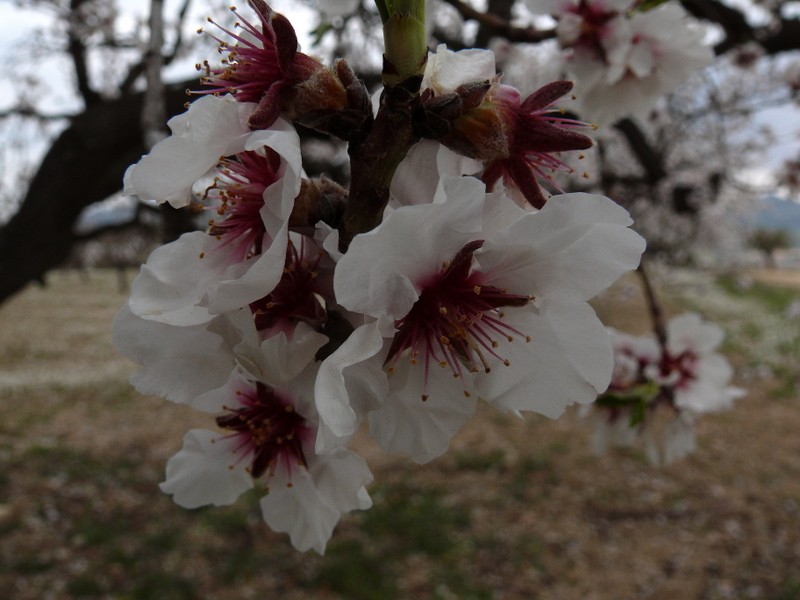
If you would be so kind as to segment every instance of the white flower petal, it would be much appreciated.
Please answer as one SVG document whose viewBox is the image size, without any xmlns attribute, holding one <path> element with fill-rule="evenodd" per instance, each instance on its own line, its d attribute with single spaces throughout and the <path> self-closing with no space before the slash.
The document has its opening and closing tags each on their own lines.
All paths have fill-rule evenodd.
<svg viewBox="0 0 800 600">
<path fill-rule="evenodd" d="M 173 325 L 197 325 L 208 321 L 213 317 L 205 304 L 208 289 L 213 286 L 228 265 L 227 257 L 222 253 L 215 252 L 215 244 L 212 237 L 202 232 L 191 232 L 183 235 L 176 241 L 158 248 L 152 252 L 132 284 L 130 306 L 133 313 L 141 317 Z"/>
<path fill-rule="evenodd" d="M 668 350 L 676 355 L 684 351 L 689 350 L 702 354 L 713 352 L 723 341 L 725 334 L 723 330 L 715 324 L 703 321 L 699 314 L 693 313 L 686 313 L 670 319 L 667 325 Z"/>
<path fill-rule="evenodd" d="M 384 325 L 377 321 L 357 328 L 339 348 L 322 362 L 317 375 L 315 387 L 315 404 L 320 420 L 316 445 L 316 453 L 328 453 L 343 445 L 355 432 L 365 413 L 382 402 L 387 390 L 386 374 L 380 368 L 380 364 L 370 360 L 383 350 L 384 341 L 381 329 Z"/>
<path fill-rule="evenodd" d="M 143 319 L 134 315 L 126 304 L 117 316 L 113 325 L 113 342 L 118 351 L 142 367 L 131 377 L 131 384 L 142 394 L 157 394 L 177 403 L 193 403 L 209 392 L 224 386 L 235 364 L 229 342 L 205 325 L 189 327 L 177 327 Z"/>
<path fill-rule="evenodd" d="M 432 202 L 441 178 L 447 175 L 452 176 L 471 175 L 479 172 L 484 167 L 481 162 L 460 155 L 433 140 L 422 140 L 413 146 L 398 167 L 392 180 L 390 191 L 393 206 L 399 206 L 428 203 Z"/>
<path fill-rule="evenodd" d="M 539 309 L 532 307 L 508 310 L 505 322 L 532 338 L 529 343 L 517 336 L 512 342 L 502 341 L 496 351 L 499 356 L 510 361 L 509 367 L 498 363 L 490 373 L 476 375 L 476 388 L 480 396 L 499 408 L 510 411 L 532 411 L 557 419 L 571 403 L 591 403 L 600 392 L 607 388 L 613 369 L 613 356 L 610 339 L 605 328 L 588 305 L 582 302 L 572 303 L 557 301 L 543 304 Z"/>
<path fill-rule="evenodd" d="M 476 49 L 469 49 L 456 52 L 449 50 L 444 44 L 440 44 L 435 53 L 429 53 L 428 60 L 422 83 L 422 89 L 432 89 L 437 96 L 453 92 L 461 85 L 478 81 L 491 80 L 496 74 L 494 54 L 490 50 Z"/>
<path fill-rule="evenodd" d="M 308 467 L 318 491 L 328 505 L 343 513 L 355 510 L 366 510 L 372 506 L 372 502 L 366 490 L 365 486 L 372 482 L 373 478 L 366 461 L 359 455 L 343 448 L 333 454 L 324 456 L 317 456 Z"/>
<path fill-rule="evenodd" d="M 606 288 L 623 274 L 637 266 L 645 246 L 644 238 L 626 227 L 632 223 L 626 211 L 609 199 L 598 195 L 577 193 L 551 197 L 541 211 L 527 214 L 506 230 L 488 240 L 476 255 L 481 271 L 488 274 L 487 283 L 519 293 L 544 297 L 563 296 L 578 300 L 587 300 Z"/>
<path fill-rule="evenodd" d="M 325 335 L 317 332 L 307 324 L 301 322 L 297 325 L 290 341 L 282 332 L 268 338 L 258 345 L 245 342 L 239 344 L 234 349 L 239 363 L 249 375 L 262 381 L 273 384 L 283 384 L 297 377 L 309 364 L 313 362 L 317 351 L 329 341 Z"/>
<path fill-rule="evenodd" d="M 324 554 L 326 545 L 341 515 L 340 511 L 329 505 L 317 489 L 310 474 L 305 469 L 299 468 L 292 473 L 290 486 L 288 481 L 271 481 L 268 494 L 261 499 L 260 503 L 264 520 L 276 532 L 288 533 L 293 546 L 298 550 L 303 551 L 313 549 L 320 554 Z"/>
<path fill-rule="evenodd" d="M 252 479 L 245 469 L 244 463 L 236 464 L 237 456 L 234 452 L 236 441 L 232 439 L 225 439 L 219 434 L 211 431 L 195 429 L 184 434 L 184 447 L 168 461 L 166 469 L 166 480 L 159 485 L 163 492 L 173 495 L 174 502 L 186 508 L 195 508 L 210 504 L 217 506 L 229 505 L 235 502 L 239 496 L 253 486 Z"/>
<path fill-rule="evenodd" d="M 186 112 L 173 118 L 168 123 L 173 135 L 160 142 L 126 174 L 127 193 L 134 193 L 142 200 L 154 200 L 160 203 L 167 202 L 177 208 L 185 206 L 190 202 L 192 185 L 219 161 L 220 157 L 243 151 L 246 139 L 251 132 L 247 124 L 248 118 L 256 106 L 252 103 L 241 103 L 228 96 L 219 97 L 208 95 L 194 101 Z"/>
<path fill-rule="evenodd" d="M 469 374 L 465 374 L 467 384 L 455 379 L 451 370 L 432 365 L 428 378 L 427 386 L 424 385 L 423 364 L 411 365 L 409 358 L 400 356 L 391 377 L 389 395 L 381 407 L 369 414 L 370 433 L 386 451 L 408 456 L 418 463 L 422 464 L 430 461 L 445 453 L 452 438 L 473 415 L 476 407 L 475 395 L 466 396 L 464 391 L 471 381 Z M 423 401 L 422 396 L 427 394 L 427 399 Z"/>
<path fill-rule="evenodd" d="M 464 244 L 472 240 L 480 230 L 485 192 L 483 184 L 474 178 L 453 177 L 442 179 L 439 193 L 456 201 L 402 207 L 388 215 L 381 225 L 370 232 L 358 235 L 354 238 L 348 251 L 337 264 L 334 280 L 334 288 L 337 300 L 345 308 L 377 318 L 384 315 L 397 319 L 406 315 L 418 297 L 416 286 L 420 279 L 439 271 L 443 262 L 451 260 Z"/>
</svg>

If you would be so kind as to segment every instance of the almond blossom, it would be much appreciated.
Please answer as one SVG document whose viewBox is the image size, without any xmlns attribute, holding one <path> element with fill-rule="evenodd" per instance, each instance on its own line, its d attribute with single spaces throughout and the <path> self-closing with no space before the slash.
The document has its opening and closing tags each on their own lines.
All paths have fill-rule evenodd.
<svg viewBox="0 0 800 600">
<path fill-rule="evenodd" d="M 655 378 L 661 384 L 674 388 L 675 404 L 678 408 L 696 415 L 730 408 L 734 400 L 744 395 L 744 390 L 729 385 L 734 372 L 726 358 L 716 351 L 724 338 L 724 332 L 719 326 L 705 321 L 696 313 L 689 313 L 672 318 L 667 324 L 667 342 L 666 355 L 662 360 Z"/>
<path fill-rule="evenodd" d="M 613 360 L 607 334 L 586 301 L 637 264 L 645 242 L 627 227 L 631 222 L 626 212 L 605 197 L 575 193 L 552 198 L 541 212 L 527 213 L 502 194 L 486 194 L 483 185 L 473 178 L 444 178 L 439 193 L 445 200 L 396 209 L 375 230 L 355 237 L 347 253 L 337 263 L 333 286 L 340 305 L 376 320 L 361 327 L 368 352 L 343 346 L 327 360 L 320 372 L 347 359 L 348 352 L 362 352 L 362 359 L 383 366 L 389 394 L 368 406 L 371 433 L 389 450 L 404 453 L 422 463 L 445 452 L 450 438 L 471 416 L 478 396 L 504 411 L 534 411 L 555 419 L 572 402 L 587 403 L 608 386 Z M 347 397 L 327 395 L 319 377 L 317 401 L 323 424 L 333 430 L 329 439 L 349 435 L 361 417 Z"/>
<path fill-rule="evenodd" d="M 242 33 L 238 34 L 210 21 L 231 38 L 231 42 L 211 35 L 219 44 L 219 53 L 228 55 L 221 67 L 211 67 L 208 61 L 197 67 L 205 72 L 200 82 L 214 89 L 198 93 L 209 94 L 228 93 L 241 102 L 257 104 L 257 108 L 250 114 L 248 122 L 253 128 L 269 128 L 281 114 L 291 107 L 300 88 L 309 88 L 316 100 L 322 100 L 334 107 L 343 107 L 347 104 L 346 92 L 335 76 L 316 59 L 298 51 L 298 41 L 293 27 L 285 16 L 275 12 L 262 0 L 248 0 L 260 20 L 257 26 L 238 14 L 235 7 L 231 9 L 238 18 L 236 26 L 242 28 Z M 319 92 L 318 88 L 323 88 L 327 94 Z"/>
<path fill-rule="evenodd" d="M 716 351 L 724 336 L 722 329 L 714 324 L 703 321 L 698 314 L 688 313 L 671 319 L 666 326 L 666 345 L 662 350 L 654 338 L 630 336 L 610 329 L 614 341 L 615 371 L 608 392 L 598 399 L 593 412 L 594 425 L 593 446 L 598 453 L 603 453 L 608 446 L 631 446 L 640 438 L 644 440 L 646 454 L 653 464 L 668 464 L 693 452 L 696 447 L 694 424 L 700 415 L 730 408 L 734 400 L 744 395 L 744 391 L 729 385 L 733 372 L 727 360 Z"/>
<path fill-rule="evenodd" d="M 711 63 L 713 52 L 703 41 L 703 33 L 677 3 L 667 3 L 646 11 L 634 10 L 635 3 L 624 0 L 587 0 L 573 1 L 528 0 L 528 5 L 536 12 L 548 12 L 558 20 L 557 30 L 559 41 L 564 50 L 565 67 L 570 78 L 575 79 L 579 115 L 596 123 L 605 125 L 625 116 L 642 116 L 654 107 L 658 99 L 686 80 L 690 74 Z"/>
<path fill-rule="evenodd" d="M 484 162 L 482 178 L 490 190 L 501 178 L 507 188 L 518 193 L 521 205 L 529 204 L 535 208 L 541 208 L 545 202 L 542 184 L 561 191 L 552 177 L 556 171 L 572 172 L 572 168 L 560 158 L 562 152 L 586 149 L 592 147 L 592 140 L 577 130 L 586 127 L 584 123 L 566 117 L 553 105 L 571 91 L 573 83 L 566 81 L 551 82 L 523 99 L 516 88 L 501 84 L 496 73 L 493 53 L 485 50 L 467 50 L 453 52 L 440 45 L 435 54 L 430 55 L 422 85 L 435 95 L 455 94 L 460 97 L 463 106 L 460 116 L 453 120 L 447 134 L 441 138 L 442 143 L 461 155 Z M 480 80 L 485 80 L 485 90 L 475 86 Z"/>
<path fill-rule="evenodd" d="M 240 369 L 233 372 L 225 386 L 208 395 L 201 409 L 217 414 L 216 423 L 220 431 L 193 429 L 185 435 L 183 448 L 168 461 L 165 480 L 160 487 L 181 506 L 192 508 L 212 504 L 217 506 L 233 504 L 241 494 L 257 485 L 266 492 L 260 503 L 265 522 L 276 531 L 288 533 L 293 545 L 301 551 L 314 549 L 321 555 L 341 515 L 352 510 L 370 508 L 371 501 L 365 487 L 373 478 L 361 456 L 343 448 L 323 457 L 315 453 L 316 417 L 313 400 L 314 355 L 327 340 L 324 336 L 307 330 L 301 341 L 290 341 L 281 333 L 256 346 L 239 347 L 239 353 L 248 360 L 239 360 Z M 295 359 L 290 364 L 284 359 L 290 355 Z"/>
<path fill-rule="evenodd" d="M 202 65 L 207 89 L 186 111 L 168 122 L 172 133 L 125 173 L 125 190 L 143 200 L 192 208 L 206 216 L 207 230 L 190 233 L 154 251 L 133 283 L 131 297 L 114 322 L 114 343 L 138 367 L 130 382 L 142 393 L 156 394 L 209 415 L 209 428 L 187 431 L 181 449 L 168 461 L 162 489 L 182 506 L 228 505 L 252 488 L 261 492 L 262 517 L 273 530 L 287 533 L 296 549 L 323 551 L 342 514 L 371 506 L 366 488 L 372 477 L 364 460 L 347 446 L 363 422 L 383 449 L 426 463 L 445 453 L 453 437 L 472 418 L 480 401 L 516 416 L 528 411 L 557 419 L 571 404 L 587 405 L 607 389 L 596 411 L 614 431 L 603 443 L 655 434 L 648 412 L 655 405 L 677 414 L 669 440 L 650 445 L 670 460 L 688 447 L 694 417 L 728 403 L 738 392 L 726 386 L 731 373 L 715 351 L 720 339 L 714 327 L 690 318 L 670 325 L 670 344 L 635 338 L 616 335 L 614 342 L 587 302 L 639 263 L 645 244 L 626 211 L 609 198 L 589 193 L 558 194 L 557 171 L 572 171 L 563 153 L 592 146 L 583 123 L 571 118 L 561 106 L 574 84 L 551 80 L 527 96 L 501 82 L 491 51 L 450 51 L 441 45 L 426 61 L 424 3 L 377 3 L 386 30 L 383 82 L 372 111 L 367 88 L 343 59 L 329 67 L 299 51 L 292 24 L 260 0 L 249 1 L 258 19 L 244 19 L 215 38 L 224 57 L 221 66 Z M 655 24 L 674 23 L 673 13 L 650 11 L 645 21 L 624 12 L 625 0 L 562 0 L 548 8 L 559 18 L 558 37 L 584 72 L 583 90 L 603 89 L 616 90 L 629 80 L 656 88 L 673 84 L 661 68 L 678 59 Z M 304 181 L 299 137 L 292 121 L 349 143 L 350 190 L 330 180 Z"/>
<path fill-rule="evenodd" d="M 227 133 L 238 141 L 225 147 L 236 151 L 220 163 L 218 175 L 205 194 L 217 216 L 210 220 L 208 232 L 189 233 L 153 252 L 133 283 L 129 308 L 137 315 L 170 324 L 191 325 L 209 321 L 214 315 L 246 306 L 274 288 L 282 276 L 287 249 L 289 220 L 301 183 L 301 172 L 299 138 L 293 126 L 279 119 L 271 129 L 252 131 L 245 126 Z M 148 182 L 148 189 L 161 195 L 177 193 L 173 171 L 188 172 L 196 179 L 183 178 L 181 195 L 187 195 L 197 180 L 219 161 L 219 153 L 211 160 L 205 145 L 208 137 L 198 133 L 204 126 L 213 128 L 232 113 L 238 114 L 241 104 L 221 98 L 208 97 L 198 100 L 191 108 L 202 102 L 213 108 L 210 122 L 203 121 L 189 128 L 193 136 L 174 136 L 163 141 L 129 171 L 128 192 L 141 194 L 137 182 L 140 178 Z M 169 162 L 158 160 L 171 142 L 181 149 Z"/>
</svg>

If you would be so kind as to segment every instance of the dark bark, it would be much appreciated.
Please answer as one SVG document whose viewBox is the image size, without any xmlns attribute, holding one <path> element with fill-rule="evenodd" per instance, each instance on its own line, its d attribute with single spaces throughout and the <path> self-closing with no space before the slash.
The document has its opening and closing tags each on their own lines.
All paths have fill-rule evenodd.
<svg viewBox="0 0 800 600">
<path fill-rule="evenodd" d="M 42 278 L 46 271 L 57 266 L 65 259 L 74 240 L 73 226 L 82 209 L 94 202 L 100 201 L 119 191 L 125 170 L 145 152 L 140 121 L 143 94 L 135 94 L 113 101 L 95 104 L 73 119 L 70 125 L 56 140 L 45 157 L 32 181 L 19 211 L 0 231 L 0 303 L 20 290 L 30 281 Z M 168 114 L 173 115 L 184 110 L 186 83 L 167 88 Z"/>
<path fill-rule="evenodd" d="M 76 87 L 86 106 L 89 107 L 101 102 L 102 98 L 90 85 L 86 48 L 81 32 L 82 18 L 80 8 L 88 0 L 70 0 L 70 14 L 68 30 L 67 52 L 71 58 L 76 78 Z"/>
</svg>

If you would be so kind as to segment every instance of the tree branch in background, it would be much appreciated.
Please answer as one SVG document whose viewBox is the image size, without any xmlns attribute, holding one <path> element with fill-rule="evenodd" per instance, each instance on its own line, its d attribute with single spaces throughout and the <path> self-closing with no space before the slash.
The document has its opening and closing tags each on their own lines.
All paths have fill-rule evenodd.
<svg viewBox="0 0 800 600">
<path fill-rule="evenodd" d="M 624 118 L 615 123 L 614 127 L 622 133 L 645 173 L 645 179 L 649 184 L 654 185 L 667 176 L 667 174 L 664 164 L 664 158 L 649 142 L 643 132 L 633 120 L 628 118 Z"/>
<path fill-rule="evenodd" d="M 162 66 L 166 66 L 172 63 L 179 54 L 183 41 L 183 35 L 182 30 L 188 10 L 191 4 L 191 0 L 184 0 L 178 15 L 178 20 L 175 25 L 175 40 L 171 49 L 168 53 L 162 55 Z M 145 71 L 145 67 L 147 59 L 144 56 L 141 61 L 131 66 L 125 78 L 120 85 L 120 92 L 123 94 L 130 92 L 138 79 Z"/>
<path fill-rule="evenodd" d="M 541 31 L 531 27 L 522 28 L 511 25 L 509 21 L 510 11 L 513 1 L 505 0 L 499 0 L 505 5 L 509 5 L 507 10 L 502 9 L 499 5 L 497 0 L 491 2 L 488 11 L 484 13 L 473 8 L 460 0 L 444 0 L 444 2 L 454 7 L 464 19 L 477 21 L 485 31 L 491 32 L 492 36 L 501 36 L 513 42 L 538 42 L 555 37 L 555 30 Z M 488 36 L 486 40 L 476 40 L 476 46 L 483 47 L 488 43 Z"/>
<path fill-rule="evenodd" d="M 149 39 L 147 51 L 144 57 L 146 86 L 141 116 L 145 145 L 148 151 L 166 136 L 165 130 L 166 112 L 164 93 L 164 85 L 161 74 L 163 60 L 161 51 L 163 44 L 163 0 L 151 0 L 151 6 L 149 18 Z"/>
<path fill-rule="evenodd" d="M 658 300 L 649 277 L 645 268 L 645 257 L 643 256 L 639 266 L 636 271 L 642 281 L 645 298 L 650 316 L 652 321 L 652 326 L 663 355 L 666 355 L 667 340 L 667 336 L 663 310 Z"/>
<path fill-rule="evenodd" d="M 94 105 L 102 101 L 101 96 L 91 88 L 89 78 L 86 49 L 82 36 L 81 27 L 83 17 L 80 8 L 88 0 L 70 0 L 70 8 L 68 20 L 68 36 L 67 51 L 72 61 L 75 72 L 77 89 L 87 107 Z"/>
<path fill-rule="evenodd" d="M 142 128 L 147 151 L 151 150 L 156 144 L 166 137 L 166 110 L 164 94 L 164 85 L 161 74 L 164 61 L 162 55 L 163 37 L 163 0 L 151 0 L 149 23 L 150 35 L 147 52 L 144 58 L 146 87 L 141 117 Z M 167 243 L 176 240 L 182 234 L 195 229 L 190 212 L 176 209 L 168 205 L 162 205 L 162 216 L 164 225 L 162 242 Z"/>
</svg>

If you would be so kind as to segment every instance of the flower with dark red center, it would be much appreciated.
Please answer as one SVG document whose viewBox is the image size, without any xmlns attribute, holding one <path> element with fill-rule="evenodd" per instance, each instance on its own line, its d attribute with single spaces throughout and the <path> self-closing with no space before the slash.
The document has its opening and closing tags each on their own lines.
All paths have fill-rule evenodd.
<svg viewBox="0 0 800 600">
<path fill-rule="evenodd" d="M 607 40 L 613 35 L 613 27 L 612 20 L 619 16 L 621 10 L 631 3 L 626 0 L 615 3 L 619 6 L 609 6 L 604 2 L 581 0 L 577 3 L 566 5 L 565 14 L 561 16 L 562 22 L 558 28 L 559 38 L 562 46 L 586 49 L 597 54 L 598 57 L 607 62 L 606 49 Z"/>
<path fill-rule="evenodd" d="M 598 453 L 603 453 L 609 445 L 630 446 L 640 437 L 644 438 L 648 459 L 656 464 L 673 462 L 693 451 L 695 447 L 693 425 L 699 414 L 729 408 L 733 400 L 744 394 L 742 390 L 729 386 L 732 370 L 726 359 L 715 351 L 723 336 L 722 330 L 714 324 L 703 322 L 697 314 L 684 314 L 669 320 L 666 329 L 666 342 L 663 347 L 652 337 L 635 337 L 610 329 L 615 351 L 615 374 L 608 394 L 601 396 L 595 406 L 593 445 Z"/>
<path fill-rule="evenodd" d="M 301 236 L 299 249 L 291 239 L 287 248 L 286 263 L 281 279 L 273 291 L 264 297 L 250 304 L 257 330 L 266 338 L 281 331 L 291 338 L 291 333 L 298 322 L 303 322 L 314 328 L 322 327 L 326 319 L 326 310 L 325 297 L 331 297 L 330 283 L 323 277 L 319 277 L 322 272 L 321 262 L 325 253 L 316 249 L 314 243 Z"/>
<path fill-rule="evenodd" d="M 511 338 L 522 333 L 504 323 L 498 309 L 505 306 L 522 306 L 533 299 L 527 296 L 510 293 L 491 285 L 484 285 L 482 274 L 472 269 L 473 255 L 483 244 L 483 240 L 476 240 L 465 245 L 448 264 L 444 265 L 439 273 L 420 283 L 421 290 L 419 298 L 407 315 L 396 322 L 397 332 L 390 347 L 386 362 L 389 366 L 408 350 L 413 363 L 422 358 L 426 382 L 431 361 L 442 367 L 449 367 L 457 377 L 463 376 L 462 366 L 469 372 L 490 371 L 487 355 L 503 360 L 495 351 L 499 344 L 495 337 Z"/>
<path fill-rule="evenodd" d="M 259 484 L 263 495 L 260 502 L 263 518 L 274 531 L 288 533 L 294 546 L 302 552 L 312 548 L 321 554 L 341 515 L 352 510 L 370 508 L 371 502 L 364 486 L 373 479 L 365 462 L 359 455 L 343 448 L 323 456 L 315 452 L 313 441 L 319 424 L 313 398 L 313 385 L 317 371 L 316 354 L 327 341 L 327 337 L 300 323 L 291 341 L 281 334 L 261 341 L 255 336 L 252 322 L 233 316 L 229 323 L 215 328 L 234 349 L 236 361 L 225 384 L 188 403 L 196 409 L 216 415 L 217 430 L 193 429 L 185 434 L 183 448 L 168 461 L 165 480 L 160 487 L 180 505 L 189 508 L 212 504 L 217 506 L 233 504 L 241 494 Z M 204 369 L 204 361 L 200 360 L 197 369 Z M 217 357 L 212 354 L 206 358 L 213 362 Z"/>
<path fill-rule="evenodd" d="M 677 389 L 687 389 L 697 377 L 698 373 L 699 359 L 697 353 L 691 350 L 686 350 L 674 356 L 669 353 L 663 355 L 659 365 L 660 374 L 664 381 L 669 383 L 670 387 Z"/>
<path fill-rule="evenodd" d="M 347 309 L 374 318 L 352 334 L 359 344 L 345 344 L 322 363 L 315 391 L 324 437 L 317 439 L 318 448 L 355 430 L 361 407 L 368 408 L 371 432 L 386 449 L 410 455 L 423 463 L 445 452 L 450 439 L 471 416 L 477 396 L 506 411 L 532 410 L 555 418 L 572 402 L 591 402 L 609 383 L 613 362 L 608 335 L 586 301 L 638 262 L 645 241 L 627 227 L 632 222 L 625 211 L 606 198 L 584 194 L 559 195 L 539 212 L 527 212 L 502 194 L 486 195 L 485 186 L 473 178 L 443 178 L 436 202 L 401 207 L 390 213 L 375 230 L 356 236 L 336 267 L 333 284 L 337 302 Z M 369 404 L 359 394 L 351 404 L 347 394 L 348 368 L 371 360 L 383 367 L 384 384 L 375 370 L 360 370 L 355 390 L 388 388 L 388 394 Z"/>
<path fill-rule="evenodd" d="M 232 261 L 239 262 L 261 253 L 263 239 L 266 229 L 261 213 L 264 203 L 264 191 L 281 177 L 281 157 L 272 149 L 265 147 L 264 154 L 252 151 L 246 151 L 228 159 L 224 159 L 217 168 L 220 174 L 206 193 L 206 197 L 215 199 L 218 203 L 214 210 L 221 218 L 217 220 L 213 219 L 209 221 L 208 233 L 221 241 L 220 247 L 230 247 Z"/>
<path fill-rule="evenodd" d="M 281 278 L 287 249 L 289 222 L 301 184 L 301 163 L 299 139 L 293 127 L 281 117 L 270 129 L 253 131 L 245 126 L 224 147 L 221 173 L 205 195 L 216 203 L 220 218 L 210 222 L 210 233 L 191 232 L 153 252 L 134 282 L 130 303 L 132 312 L 136 315 L 174 325 L 193 325 L 210 321 L 215 315 L 245 307 L 271 291 Z M 160 157 L 147 163 L 143 160 L 135 169 L 143 177 L 157 175 L 161 186 L 172 188 L 168 183 L 171 177 L 182 179 L 190 188 L 181 187 L 181 194 L 190 192 L 209 169 L 219 164 L 221 154 L 218 146 L 212 162 L 205 163 L 209 153 L 198 146 L 198 140 L 206 141 L 203 129 L 206 119 L 188 121 L 186 114 L 173 129 L 184 133 L 181 139 L 170 138 L 181 152 L 176 156 L 164 146 Z M 192 103 L 205 107 L 197 117 L 211 117 L 234 108 L 227 124 L 243 115 L 237 108 L 252 109 L 253 105 L 209 96 Z M 184 161 L 194 171 L 192 180 L 172 172 L 178 168 L 182 173 Z M 214 128 L 218 135 L 226 134 Z"/>
<path fill-rule="evenodd" d="M 267 473 L 274 475 L 279 463 L 290 473 L 297 466 L 307 467 L 304 445 L 308 445 L 313 439 L 315 432 L 307 423 L 305 418 L 296 412 L 292 402 L 275 389 L 260 382 L 256 382 L 255 387 L 249 390 L 237 390 L 239 406 L 227 408 L 224 414 L 217 417 L 216 422 L 220 427 L 235 432 L 229 435 L 237 442 L 233 453 L 241 454 L 240 460 L 248 459 L 249 463 L 248 470 L 255 479 Z"/>
<path fill-rule="evenodd" d="M 219 53 L 229 53 L 221 68 L 212 68 L 207 61 L 201 67 L 206 73 L 201 79 L 202 83 L 215 89 L 199 93 L 214 94 L 223 92 L 232 93 L 238 101 L 259 103 L 258 109 L 250 116 L 250 125 L 255 128 L 268 128 L 278 117 L 291 97 L 296 86 L 311 79 L 313 75 L 324 68 L 319 61 L 299 51 L 295 31 L 286 17 L 273 11 L 263 0 L 248 0 L 258 16 L 261 26 L 254 25 L 239 15 L 235 8 L 231 9 L 241 21 L 236 24 L 244 30 L 241 34 L 235 33 L 210 20 L 215 25 L 234 40 L 233 44 L 211 35 L 219 44 Z"/>
<path fill-rule="evenodd" d="M 431 135 L 458 154 L 481 161 L 485 166 L 482 178 L 490 190 L 498 180 L 504 179 L 507 187 L 519 189 L 525 201 L 540 209 L 546 200 L 539 184 L 546 182 L 555 189 L 561 191 L 553 181 L 554 171 L 573 171 L 558 155 L 562 152 L 587 149 L 592 146 L 592 139 L 575 130 L 587 127 L 585 123 L 565 117 L 564 111 L 554 109 L 553 104 L 572 90 L 573 84 L 569 81 L 556 81 L 544 86 L 522 100 L 519 91 L 512 87 L 500 84 L 500 75 L 495 75 L 494 56 L 490 51 L 472 50 L 452 52 L 441 46 L 429 57 L 423 84 L 424 90 L 422 101 L 426 108 L 432 110 Z M 455 109 L 456 115 L 449 115 Z"/>
<path fill-rule="evenodd" d="M 519 92 L 508 86 L 498 86 L 489 99 L 500 114 L 506 134 L 506 145 L 497 156 L 487 157 L 485 170 L 482 178 L 490 190 L 502 177 L 508 187 L 516 187 L 534 208 L 542 208 L 546 200 L 540 185 L 545 182 L 552 188 L 562 191 L 552 177 L 557 170 L 572 173 L 573 169 L 558 156 L 562 152 L 589 149 L 593 143 L 590 138 L 575 130 L 588 127 L 585 123 L 565 117 L 563 111 L 553 110 L 553 104 L 572 90 L 573 84 L 569 81 L 555 81 L 534 92 L 521 102 Z"/>
</svg>

